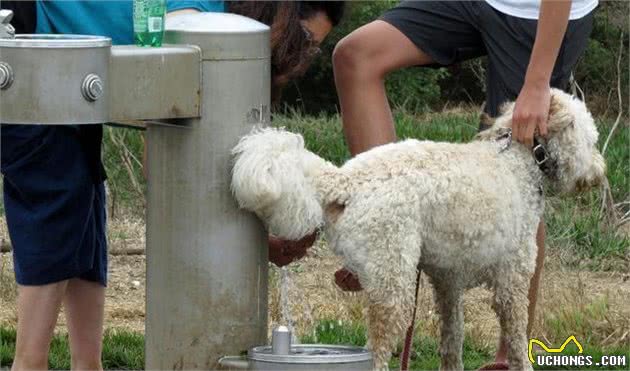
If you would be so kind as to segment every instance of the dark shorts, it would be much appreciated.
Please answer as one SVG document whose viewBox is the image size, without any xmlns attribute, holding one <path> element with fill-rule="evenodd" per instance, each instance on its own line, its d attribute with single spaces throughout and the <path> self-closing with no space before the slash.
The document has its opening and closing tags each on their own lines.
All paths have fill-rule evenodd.
<svg viewBox="0 0 630 371">
<path fill-rule="evenodd" d="M 107 263 L 105 199 L 104 185 L 102 181 L 95 181 L 88 154 L 81 142 L 78 128 L 69 126 L 1 125 L 1 168 L 3 176 L 4 204 L 9 232 L 12 242 L 16 280 L 20 285 L 42 285 L 77 278 L 98 282 L 105 287 L 107 278 Z"/>
<path fill-rule="evenodd" d="M 507 101 L 515 100 L 521 90 L 529 61 L 536 34 L 537 20 L 518 18 L 499 12 L 483 1 L 404 1 L 382 15 L 381 19 L 395 27 L 411 40 L 419 49 L 431 56 L 438 66 L 445 66 L 472 58 L 488 55 L 488 62 L 486 76 L 486 100 L 485 111 L 491 116 L 497 116 L 501 105 Z M 573 68 L 587 45 L 593 22 L 593 12 L 582 18 L 570 21 L 551 77 L 551 86 L 562 89 L 566 88 Z"/>
</svg>

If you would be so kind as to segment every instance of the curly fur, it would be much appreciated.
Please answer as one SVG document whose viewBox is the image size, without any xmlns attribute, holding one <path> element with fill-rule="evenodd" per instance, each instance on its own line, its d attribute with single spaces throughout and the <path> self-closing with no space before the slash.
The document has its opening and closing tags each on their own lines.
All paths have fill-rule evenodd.
<svg viewBox="0 0 630 371">
<path fill-rule="evenodd" d="M 297 239 L 322 226 L 332 250 L 344 258 L 345 265 L 356 273 L 368 297 L 367 309 L 369 348 L 373 351 L 376 369 L 386 369 L 392 351 L 410 323 L 414 301 L 414 289 L 418 266 L 428 275 L 433 285 L 442 325 L 440 349 L 442 370 L 462 369 L 463 320 L 462 295 L 466 289 L 485 284 L 494 290 L 494 308 L 499 318 L 502 331 L 509 340 L 509 361 L 511 369 L 532 369 L 527 357 L 527 294 L 536 254 L 535 233 L 543 212 L 544 203 L 538 187 L 544 176 L 533 160 L 530 149 L 514 142 L 506 152 L 495 139 L 511 125 L 512 105 L 508 105 L 490 129 L 478 135 L 477 140 L 466 144 L 443 143 L 411 139 L 378 147 L 357 156 L 338 168 L 305 149 L 302 137 L 279 129 L 258 129 L 242 139 L 233 152 L 236 158 L 232 184 L 233 192 L 241 207 L 255 212 L 267 225 L 271 233 L 287 239 Z M 593 120 L 583 103 L 558 90 L 553 90 L 547 144 L 549 155 L 558 163 L 556 175 L 549 181 L 565 192 L 593 185 L 604 177 L 605 165 L 595 146 L 597 133 Z"/>
</svg>

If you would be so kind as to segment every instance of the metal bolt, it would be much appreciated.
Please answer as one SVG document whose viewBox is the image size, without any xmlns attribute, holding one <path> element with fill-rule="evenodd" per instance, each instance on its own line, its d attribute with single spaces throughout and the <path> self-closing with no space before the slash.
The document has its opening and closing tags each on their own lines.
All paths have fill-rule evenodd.
<svg viewBox="0 0 630 371">
<path fill-rule="evenodd" d="M 0 61 L 0 89 L 4 90 L 9 88 L 11 85 L 13 81 L 14 77 L 13 71 L 11 67 L 8 63 Z"/>
<path fill-rule="evenodd" d="M 81 90 L 83 97 L 88 101 L 95 101 L 100 98 L 103 94 L 104 90 L 103 84 L 101 79 L 98 75 L 94 74 L 88 74 L 84 79 L 82 83 Z"/>
</svg>

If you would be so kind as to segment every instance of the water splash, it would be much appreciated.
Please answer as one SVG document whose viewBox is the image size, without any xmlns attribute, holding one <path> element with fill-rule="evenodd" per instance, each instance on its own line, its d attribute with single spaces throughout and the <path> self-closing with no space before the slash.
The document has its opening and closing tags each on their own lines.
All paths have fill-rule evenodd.
<svg viewBox="0 0 630 371">
<path fill-rule="evenodd" d="M 308 300 L 304 291 L 298 289 L 294 281 L 291 277 L 291 272 L 286 266 L 281 268 L 280 269 L 280 296 L 279 300 L 281 313 L 280 323 L 286 326 L 291 330 L 292 336 L 292 343 L 296 345 L 300 343 L 297 337 L 297 331 L 295 331 L 295 323 L 291 311 L 290 303 L 291 299 L 290 296 L 293 295 L 293 297 L 301 305 L 303 317 L 301 317 L 303 328 L 311 328 L 311 334 L 315 342 L 318 342 L 317 331 L 313 317 L 313 310 Z"/>
<path fill-rule="evenodd" d="M 292 344 L 298 344 L 298 342 L 290 309 L 289 302 L 289 291 L 292 284 L 287 267 L 285 266 L 281 268 L 280 291 L 281 320 L 280 322 L 288 327 L 291 332 L 291 338 Z"/>
<path fill-rule="evenodd" d="M 290 279 L 288 270 L 287 270 L 286 266 L 281 268 L 280 291 L 281 320 L 281 322 L 291 329 L 293 325 L 292 317 L 290 312 L 289 303 L 289 291 Z"/>
</svg>

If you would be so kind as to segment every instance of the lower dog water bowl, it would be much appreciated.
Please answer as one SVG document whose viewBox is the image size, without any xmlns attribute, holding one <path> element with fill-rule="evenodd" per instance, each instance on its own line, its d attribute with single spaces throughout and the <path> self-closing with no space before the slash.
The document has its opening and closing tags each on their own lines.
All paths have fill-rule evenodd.
<svg viewBox="0 0 630 371">
<path fill-rule="evenodd" d="M 283 371 L 294 370 L 372 370 L 372 354 L 363 347 L 316 344 L 300 344 L 291 346 L 291 353 L 283 355 L 273 354 L 271 346 L 259 346 L 250 349 L 246 359 L 239 357 L 225 357 L 220 361 L 221 365 L 229 369 L 270 370 L 279 370 Z"/>
</svg>

